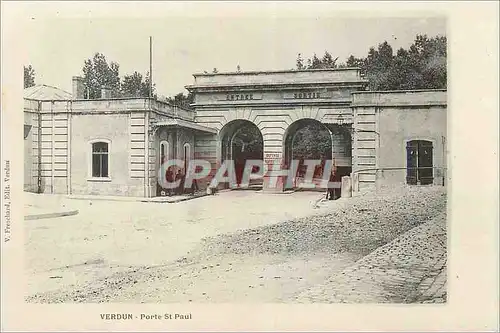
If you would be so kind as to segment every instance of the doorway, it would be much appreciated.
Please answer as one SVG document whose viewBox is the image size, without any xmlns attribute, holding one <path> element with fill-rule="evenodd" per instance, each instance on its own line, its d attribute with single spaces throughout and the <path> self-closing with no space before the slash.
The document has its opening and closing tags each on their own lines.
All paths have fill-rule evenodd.
<svg viewBox="0 0 500 333">
<path fill-rule="evenodd" d="M 406 180 L 408 185 L 426 185 L 433 184 L 433 144 L 431 141 L 423 140 L 413 140 L 407 142 L 406 148 L 407 152 L 407 175 Z"/>
</svg>

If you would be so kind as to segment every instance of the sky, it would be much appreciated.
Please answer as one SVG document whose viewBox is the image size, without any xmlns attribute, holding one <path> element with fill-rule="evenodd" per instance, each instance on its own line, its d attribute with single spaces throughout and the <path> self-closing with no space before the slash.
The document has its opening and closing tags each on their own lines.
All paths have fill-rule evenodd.
<svg viewBox="0 0 500 333">
<path fill-rule="evenodd" d="M 35 2 L 22 10 L 22 41 L 24 49 L 23 60 L 34 67 L 36 74 L 36 83 L 51 85 L 71 92 L 71 76 L 82 75 L 83 60 L 90 58 L 97 52 L 103 53 L 109 62 L 113 61 L 119 63 L 121 76 L 137 71 L 143 73 L 149 70 L 149 36 L 153 37 L 153 79 L 159 95 L 171 96 L 184 91 L 184 86 L 193 83 L 192 73 L 211 72 L 215 67 L 220 72 L 235 71 L 239 64 L 242 71 L 294 69 L 298 52 L 308 59 L 315 53 L 320 57 L 326 50 L 343 62 L 351 54 L 357 57 L 364 57 L 372 46 L 387 41 L 396 49 L 410 46 L 418 33 L 430 36 L 446 35 L 446 20 L 440 16 L 419 15 L 403 15 L 389 17 L 383 12 L 338 12 L 335 2 L 326 3 L 254 2 L 225 4 L 221 3 L 140 3 L 136 2 L 99 4 L 81 2 L 68 4 L 46 5 L 42 2 Z"/>
</svg>

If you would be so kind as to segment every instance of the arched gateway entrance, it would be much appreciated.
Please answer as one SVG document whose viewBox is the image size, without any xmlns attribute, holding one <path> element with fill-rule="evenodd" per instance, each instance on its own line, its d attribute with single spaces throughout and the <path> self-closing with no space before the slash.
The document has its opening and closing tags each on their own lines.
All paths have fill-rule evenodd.
<svg viewBox="0 0 500 333">
<path fill-rule="evenodd" d="M 247 120 L 233 120 L 225 125 L 221 130 L 219 135 L 221 142 L 221 163 L 227 160 L 233 160 L 234 162 L 237 185 L 241 183 L 244 168 L 247 160 L 263 160 L 263 137 L 258 127 L 253 123 Z M 262 180 L 253 180 L 249 185 L 256 186 L 262 186 Z M 229 188 L 229 183 L 224 185 Z"/>
<path fill-rule="evenodd" d="M 293 160 L 298 161 L 298 170 L 294 181 L 291 187 L 299 187 L 299 185 L 304 184 L 307 167 L 304 162 L 307 160 L 318 160 L 322 162 L 315 168 L 313 175 L 313 180 L 314 188 L 320 190 L 325 188 L 329 179 L 324 177 L 325 168 L 334 166 L 338 180 L 345 175 L 349 175 L 351 171 L 351 135 L 347 126 L 332 124 L 324 124 L 317 120 L 308 118 L 304 118 L 292 123 L 288 128 L 284 136 L 284 161 L 286 165 L 290 167 Z M 326 163 L 331 161 L 331 165 Z"/>
<path fill-rule="evenodd" d="M 307 160 L 320 160 L 321 164 L 315 168 L 313 178 L 319 182 L 322 176 L 326 161 L 332 160 L 333 137 L 331 131 L 322 123 L 313 119 L 305 118 L 294 122 L 288 128 L 284 137 L 284 161 L 287 167 L 292 167 L 292 161 L 298 161 L 298 167 L 296 176 L 292 187 L 298 187 L 304 180 L 307 169 L 305 162 Z"/>
</svg>

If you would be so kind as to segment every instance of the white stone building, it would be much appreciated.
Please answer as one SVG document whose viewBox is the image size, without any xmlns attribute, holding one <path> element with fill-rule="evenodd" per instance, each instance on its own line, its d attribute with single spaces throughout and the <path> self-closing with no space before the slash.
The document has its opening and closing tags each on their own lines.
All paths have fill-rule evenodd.
<svg viewBox="0 0 500 333">
<path fill-rule="evenodd" d="M 106 98 L 91 100 L 84 99 L 82 78 L 74 77 L 72 94 L 53 88 L 25 90 L 25 190 L 48 193 L 114 195 L 149 197 L 159 195 L 158 172 L 162 160 L 176 158 L 187 161 L 196 158 L 209 160 L 213 171 L 199 186 L 204 187 L 224 159 L 243 160 L 251 156 L 235 149 L 234 140 L 242 128 L 251 128 L 261 135 L 261 149 L 252 152 L 252 158 L 257 156 L 267 161 L 277 160 L 286 166 L 293 156 L 292 145 L 294 134 L 305 125 L 313 123 L 322 124 L 332 136 L 331 154 L 327 158 L 332 159 L 343 175 L 352 175 L 355 190 L 373 188 L 378 184 L 404 183 L 442 185 L 446 178 L 446 90 L 376 92 L 366 91 L 367 81 L 362 78 L 358 68 L 340 69 L 194 74 L 194 84 L 185 87 L 196 95 L 192 111 L 150 98 Z M 265 178 L 263 186 L 265 190 L 284 190 L 268 188 Z"/>
</svg>

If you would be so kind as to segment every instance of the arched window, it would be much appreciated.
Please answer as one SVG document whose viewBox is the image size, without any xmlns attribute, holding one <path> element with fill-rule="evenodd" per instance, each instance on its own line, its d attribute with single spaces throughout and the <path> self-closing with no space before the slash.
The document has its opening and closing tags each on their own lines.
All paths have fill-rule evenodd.
<svg viewBox="0 0 500 333">
<path fill-rule="evenodd" d="M 190 153 L 191 147 L 189 143 L 185 143 L 184 145 L 184 149 L 183 153 L 184 153 L 183 157 L 184 161 L 184 167 L 185 173 L 187 172 L 187 168 L 189 164 L 190 156 L 191 156 Z"/>
<path fill-rule="evenodd" d="M 168 141 L 161 141 L 160 144 L 160 163 L 162 163 L 170 158 L 170 154 L 169 143 Z"/>
<path fill-rule="evenodd" d="M 109 143 L 102 141 L 99 141 L 91 143 L 92 151 L 92 158 L 91 173 L 93 178 L 109 178 Z"/>
<path fill-rule="evenodd" d="M 414 185 L 426 185 L 433 184 L 433 144 L 431 141 L 423 140 L 413 140 L 407 142 L 406 148 L 407 152 L 407 184 Z"/>
</svg>

